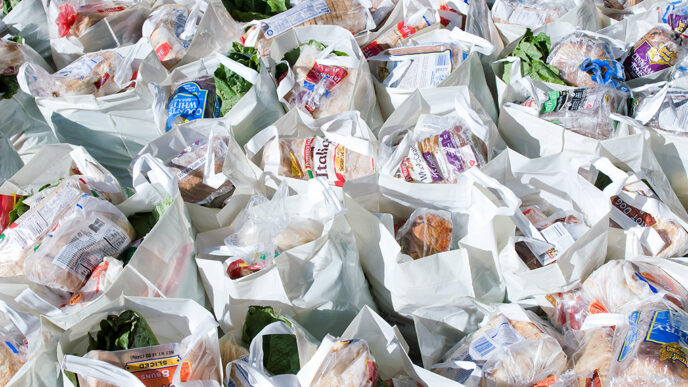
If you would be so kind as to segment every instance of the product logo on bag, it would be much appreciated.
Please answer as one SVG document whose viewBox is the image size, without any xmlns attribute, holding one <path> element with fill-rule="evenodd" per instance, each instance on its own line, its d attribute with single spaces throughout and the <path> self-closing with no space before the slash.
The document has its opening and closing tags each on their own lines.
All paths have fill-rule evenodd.
<svg viewBox="0 0 688 387">
<path fill-rule="evenodd" d="M 168 107 L 168 117 L 166 125 L 166 131 L 170 130 L 176 117 L 180 117 L 186 122 L 197 119 L 204 118 L 208 105 L 208 90 L 202 89 L 198 83 L 194 82 L 186 82 L 179 86 L 170 100 Z"/>
<path fill-rule="evenodd" d="M 654 219 L 652 215 L 637 208 L 632 206 L 616 195 L 611 198 L 612 205 L 622 213 L 625 215 L 639 226 L 642 227 L 650 227 L 656 224 L 656 220 Z"/>
</svg>

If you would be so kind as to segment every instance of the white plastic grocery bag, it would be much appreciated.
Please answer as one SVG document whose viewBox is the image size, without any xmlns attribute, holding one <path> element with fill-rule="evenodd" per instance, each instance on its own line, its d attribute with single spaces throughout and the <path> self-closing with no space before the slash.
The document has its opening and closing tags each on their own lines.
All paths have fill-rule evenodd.
<svg viewBox="0 0 688 387">
<path fill-rule="evenodd" d="M 223 330 L 229 331 L 243 325 L 249 305 L 272 306 L 278 313 L 290 316 L 318 339 L 329 333 L 340 334 L 354 315 L 365 305 L 374 305 L 369 293 L 368 286 L 360 266 L 353 233 L 346 218 L 339 213 L 341 206 L 331 190 L 322 181 L 309 181 L 306 192 L 281 197 L 277 201 L 276 196 L 287 194 L 287 187 L 283 185 L 273 197 L 273 202 L 265 202 L 253 207 L 255 212 L 268 211 L 273 214 L 276 220 L 284 217 L 297 223 L 291 223 L 275 237 L 267 236 L 260 239 L 263 243 L 268 237 L 276 241 L 273 253 L 264 252 L 266 261 L 273 261 L 260 269 L 232 278 L 235 259 L 241 258 L 250 264 L 260 264 L 260 256 L 255 261 L 250 258 L 259 253 L 248 252 L 225 262 L 231 254 L 226 242 L 269 233 L 270 219 L 258 218 L 263 224 L 244 223 L 241 213 L 229 227 L 201 233 L 197 237 L 197 261 L 215 315 Z M 234 228 L 252 230 L 238 238 Z M 311 224 L 312 232 L 301 228 L 302 224 Z"/>
<path fill-rule="evenodd" d="M 344 202 L 348 210 L 346 216 L 354 231 L 363 269 L 371 285 L 373 295 L 382 313 L 400 326 L 407 338 L 413 337 L 410 321 L 412 312 L 420 307 L 438 304 L 450 304 L 460 297 L 471 296 L 489 302 L 501 302 L 504 298 L 504 286 L 498 271 L 498 254 L 513 233 L 513 226 L 509 218 L 515 209 L 498 205 L 475 178 L 481 173 L 474 168 L 459 176 L 457 184 L 424 184 L 410 183 L 384 175 L 357 179 L 346 184 Z M 402 253 L 402 247 L 397 240 L 393 224 L 406 220 L 413 211 L 418 208 L 449 211 L 452 221 L 452 249 L 414 260 L 408 255 Z"/>
<path fill-rule="evenodd" d="M 506 286 L 508 299 L 514 301 L 529 297 L 533 295 L 564 291 L 583 279 L 604 262 L 606 257 L 609 204 L 608 198 L 594 186 L 578 174 L 577 168 L 567 154 L 554 155 L 531 160 L 511 150 L 507 150 L 498 156 L 480 170 L 514 192 L 524 204 L 534 203 L 544 211 L 547 206 L 553 207 L 553 215 L 559 212 L 578 213 L 577 219 L 588 227 L 575 239 L 569 234 L 572 244 L 562 252 L 557 253 L 555 261 L 530 269 L 515 250 L 516 238 L 512 237 L 503 247 L 499 254 L 499 265 L 500 275 Z"/>
<path fill-rule="evenodd" d="M 23 166 L 23 162 L 12 145 L 2 132 L 0 132 L 0 151 L 3 155 L 3 162 L 0 168 L 0 184 L 13 175 Z"/>
<path fill-rule="evenodd" d="M 2 21 L 13 35 L 21 36 L 27 44 L 39 53 L 39 55 L 49 61 L 51 57 L 50 38 L 46 16 L 41 0 L 23 0 L 15 5 L 9 13 L 1 18 Z M 0 26 L 0 33 L 3 31 Z"/>
<path fill-rule="evenodd" d="M 136 86 L 119 93 L 98 97 L 90 95 L 67 96 L 54 98 L 48 97 L 37 97 L 35 102 L 59 141 L 83 146 L 91 153 L 123 183 L 129 180 L 128 165 L 142 147 L 163 133 L 157 127 L 155 119 L 156 110 L 153 106 L 153 96 L 150 88 L 152 84 L 162 82 L 167 74 L 148 44 L 141 40 L 140 44 L 116 49 L 131 65 L 133 71 L 138 71 Z M 30 93 L 29 84 L 34 81 L 35 75 L 30 65 L 23 65 L 17 78 L 24 92 Z"/>
<path fill-rule="evenodd" d="M 377 151 L 377 140 L 358 111 L 353 111 L 313 120 L 305 113 L 293 108 L 284 116 L 252 137 L 244 146 L 245 152 L 228 152 L 223 171 L 231 181 L 240 181 L 252 180 L 254 185 L 263 172 L 270 173 L 287 182 L 290 188 L 298 192 L 304 192 L 310 179 L 319 176 L 325 177 L 339 195 L 343 182 L 357 176 L 372 174 L 376 165 Z M 245 168 L 248 163 L 253 175 Z"/>
<path fill-rule="evenodd" d="M 60 179 L 76 174 L 83 175 L 102 188 L 110 191 L 115 200 L 123 200 L 123 194 L 114 177 L 81 147 L 67 144 L 46 145 L 35 157 L 0 186 L 0 195 L 11 195 L 15 194 L 23 196 L 35 195 L 42 186 L 54 184 Z M 21 293 L 28 285 L 27 279 L 23 276 L 5 277 L 0 279 L 0 293 L 15 296 Z M 41 227 L 47 227 L 44 223 Z"/>
<path fill-rule="evenodd" d="M 330 72 L 336 66 L 342 66 L 346 68 L 346 74 L 340 79 L 344 82 L 327 86 L 330 93 L 328 110 L 329 114 L 335 114 L 347 111 L 358 111 L 363 119 L 375 133 L 382 124 L 382 117 L 376 100 L 372 77 L 366 61 L 360 49 L 350 32 L 338 26 L 305 26 L 292 29 L 273 39 L 270 49 L 269 63 L 272 67 L 283 61 L 284 54 L 312 40 L 322 43 L 326 48 L 315 58 L 321 72 Z M 285 99 L 299 81 L 290 66 L 282 80 L 278 80 L 277 95 L 281 102 L 285 104 L 285 109 L 297 109 L 297 107 L 291 108 Z M 347 55 L 337 55 L 325 58 L 334 51 L 340 52 Z M 346 79 L 353 76 L 353 80 Z"/>
<path fill-rule="evenodd" d="M 471 92 L 480 102 L 491 118 L 496 119 L 497 113 L 492 95 L 487 87 L 481 60 L 483 56 L 489 56 L 494 53 L 495 47 L 491 42 L 483 38 L 465 32 L 457 27 L 450 31 L 446 29 L 437 29 L 409 37 L 408 45 L 439 44 L 443 43 L 457 45 L 462 50 L 460 62 L 456 67 L 452 67 L 451 73 L 434 87 L 438 88 L 463 85 L 467 86 Z M 409 89 L 384 86 L 379 80 L 374 79 L 377 97 L 383 116 L 387 118 L 408 98 L 414 93 L 415 89 Z M 425 67 L 421 70 L 433 72 L 433 67 Z M 372 57 L 367 60 L 374 61 L 376 57 Z"/>
<path fill-rule="evenodd" d="M 57 339 L 61 333 L 59 329 L 46 320 L 24 310 L 14 302 L 3 298 L 0 302 L 0 313 L 2 314 L 0 332 L 2 336 L 3 354 L 3 363 L 6 367 L 3 371 L 3 376 L 0 380 L 5 386 L 53 386 L 58 381 L 59 367 L 55 354 Z M 21 368 L 14 368 L 22 363 Z"/>
<path fill-rule="evenodd" d="M 160 127 L 164 130 L 167 119 L 168 101 L 174 90 L 175 85 L 185 81 L 193 81 L 203 77 L 213 77 L 214 72 L 222 65 L 238 74 L 254 85 L 221 119 L 231 126 L 237 142 L 242 146 L 259 130 L 271 124 L 280 118 L 284 113 L 283 107 L 277 98 L 274 82 L 270 76 L 268 71 L 263 64 L 259 72 L 230 59 L 222 54 L 229 49 L 223 49 L 222 51 L 213 53 L 194 62 L 175 68 L 161 85 L 161 92 L 156 97 L 156 105 L 164 109 L 156 115 L 160 120 Z"/>
<path fill-rule="evenodd" d="M 185 206 L 179 192 L 175 178 L 158 160 L 149 155 L 141 155 L 132 166 L 132 178 L 135 194 L 117 206 L 127 216 L 140 212 L 152 211 L 157 206 L 168 206 L 163 214 L 135 251 L 128 264 L 142 275 L 160 292 L 166 297 L 174 297 L 191 299 L 203 305 L 205 304 L 205 296 L 194 259 L 195 251 L 194 232 Z"/>
<path fill-rule="evenodd" d="M 109 8 L 107 3 L 101 3 L 90 0 L 42 0 L 47 18 L 46 22 L 49 34 L 53 60 L 58 69 L 63 68 L 83 54 L 135 44 L 141 37 L 141 27 L 153 4 L 154 0 L 127 0 Z"/>
<path fill-rule="evenodd" d="M 74 386 L 64 371 L 72 372 L 88 378 L 94 383 L 93 379 L 119 386 L 143 386 L 141 377 L 145 378 L 146 374 L 138 376 L 114 365 L 85 355 L 89 344 L 88 334 L 94 335 L 100 329 L 99 322 L 110 315 L 129 310 L 139 313 L 146 321 L 160 343 L 160 348 L 155 351 L 162 354 L 145 357 L 142 361 L 148 362 L 148 367 L 144 363 L 138 370 L 144 370 L 151 367 L 160 368 L 154 361 L 169 356 L 170 351 L 176 359 L 170 367 L 163 367 L 162 372 L 171 373 L 171 381 L 176 385 L 192 385 L 183 383 L 182 378 L 189 375 L 200 375 L 203 379 L 197 379 L 195 385 L 218 386 L 222 378 L 222 372 L 217 333 L 217 324 L 207 310 L 191 300 L 178 299 L 129 297 L 122 296 L 105 305 L 62 334 L 58 341 L 56 354 L 62 369 L 62 381 L 65 386 Z"/>
</svg>

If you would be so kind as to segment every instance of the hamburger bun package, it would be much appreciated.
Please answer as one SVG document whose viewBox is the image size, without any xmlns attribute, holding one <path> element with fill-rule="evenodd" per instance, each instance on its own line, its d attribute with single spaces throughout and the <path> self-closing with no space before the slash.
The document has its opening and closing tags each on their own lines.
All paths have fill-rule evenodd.
<svg viewBox="0 0 688 387">
<path fill-rule="evenodd" d="M 208 385 L 219 385 L 222 374 L 217 332 L 217 324 L 210 313 L 191 300 L 154 298 L 120 297 L 111 301 L 64 333 L 57 343 L 57 354 L 62 370 L 62 381 L 67 386 L 74 386 L 77 379 L 80 386 L 107 386 L 114 385 L 163 386 L 191 381 L 202 381 Z"/>
</svg>

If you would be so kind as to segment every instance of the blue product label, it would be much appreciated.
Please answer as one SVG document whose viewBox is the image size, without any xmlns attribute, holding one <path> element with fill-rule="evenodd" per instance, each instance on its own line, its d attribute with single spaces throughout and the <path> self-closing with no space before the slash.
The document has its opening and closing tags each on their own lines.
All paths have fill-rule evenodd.
<svg viewBox="0 0 688 387">
<path fill-rule="evenodd" d="M 635 343 L 638 336 L 638 326 L 637 324 L 640 316 L 640 312 L 636 311 L 629 316 L 629 330 L 624 341 L 624 343 L 619 355 L 617 361 L 621 362 L 631 352 L 635 346 Z"/>
<path fill-rule="evenodd" d="M 207 106 L 208 90 L 203 89 L 195 82 L 186 82 L 179 86 L 170 100 L 168 106 L 168 118 L 166 124 L 166 131 L 171 130 L 173 122 L 177 116 L 182 117 L 183 121 L 186 122 L 204 117 Z"/>
<path fill-rule="evenodd" d="M 685 331 L 688 327 L 688 319 L 680 314 L 673 313 L 668 310 L 662 310 L 654 313 L 645 341 L 660 344 L 677 343 L 683 346 L 688 346 L 688 332 Z"/>
</svg>

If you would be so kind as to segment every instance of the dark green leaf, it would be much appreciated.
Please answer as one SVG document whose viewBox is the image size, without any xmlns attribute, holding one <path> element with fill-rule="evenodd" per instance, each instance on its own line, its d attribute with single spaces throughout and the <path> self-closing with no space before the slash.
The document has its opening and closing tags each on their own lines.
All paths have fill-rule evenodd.
<svg viewBox="0 0 688 387">
<path fill-rule="evenodd" d="M 298 349 L 295 336 L 291 335 L 266 335 L 263 342 L 264 358 L 264 366 L 272 375 L 287 374 L 296 374 L 300 368 L 300 364 L 298 354 Z M 276 314 L 272 307 L 250 306 L 243 328 L 243 332 L 242 339 L 246 345 L 250 345 L 250 343 L 260 331 L 268 325 L 275 322 L 282 321 L 291 327 L 291 323 L 285 318 Z"/>
<path fill-rule="evenodd" d="M 233 71 L 221 64 L 216 70 L 214 74 L 215 84 L 217 94 L 221 101 L 221 109 L 220 111 L 223 116 L 228 113 L 251 88 L 254 85 Z M 260 66 L 257 51 L 254 47 L 245 47 L 234 41 L 232 51 L 227 54 L 227 57 L 243 65 L 253 69 L 259 72 Z"/>
<path fill-rule="evenodd" d="M 16 202 L 13 208 L 8 214 L 9 220 L 9 224 L 11 224 L 17 219 L 22 216 L 25 212 L 29 210 L 29 206 L 23 203 L 25 197 L 20 197 Z"/>
<path fill-rule="evenodd" d="M 89 345 L 88 350 L 101 350 L 112 351 L 145 347 L 158 345 L 159 343 L 147 322 L 139 313 L 130 310 L 126 310 L 119 315 L 110 315 L 104 320 L 100 321 L 100 330 L 94 339 L 89 332 Z"/>
<path fill-rule="evenodd" d="M 291 6 L 287 0 L 223 0 L 223 4 L 235 20 L 242 22 L 248 22 L 254 20 L 260 20 L 265 19 L 287 10 Z"/>
<path fill-rule="evenodd" d="M 559 76 L 559 72 L 557 68 L 549 65 L 545 62 L 549 54 L 551 48 L 550 37 L 541 32 L 535 37 L 530 29 L 527 29 L 524 35 L 519 42 L 510 55 L 521 59 L 521 72 L 522 76 L 529 76 L 534 80 L 542 81 L 560 84 L 565 84 Z M 501 77 L 505 82 L 509 83 L 510 79 L 511 64 L 504 65 L 504 72 Z"/>
<path fill-rule="evenodd" d="M 0 96 L 4 99 L 11 99 L 16 93 L 19 89 L 19 85 L 15 75 L 0 75 Z"/>
</svg>

